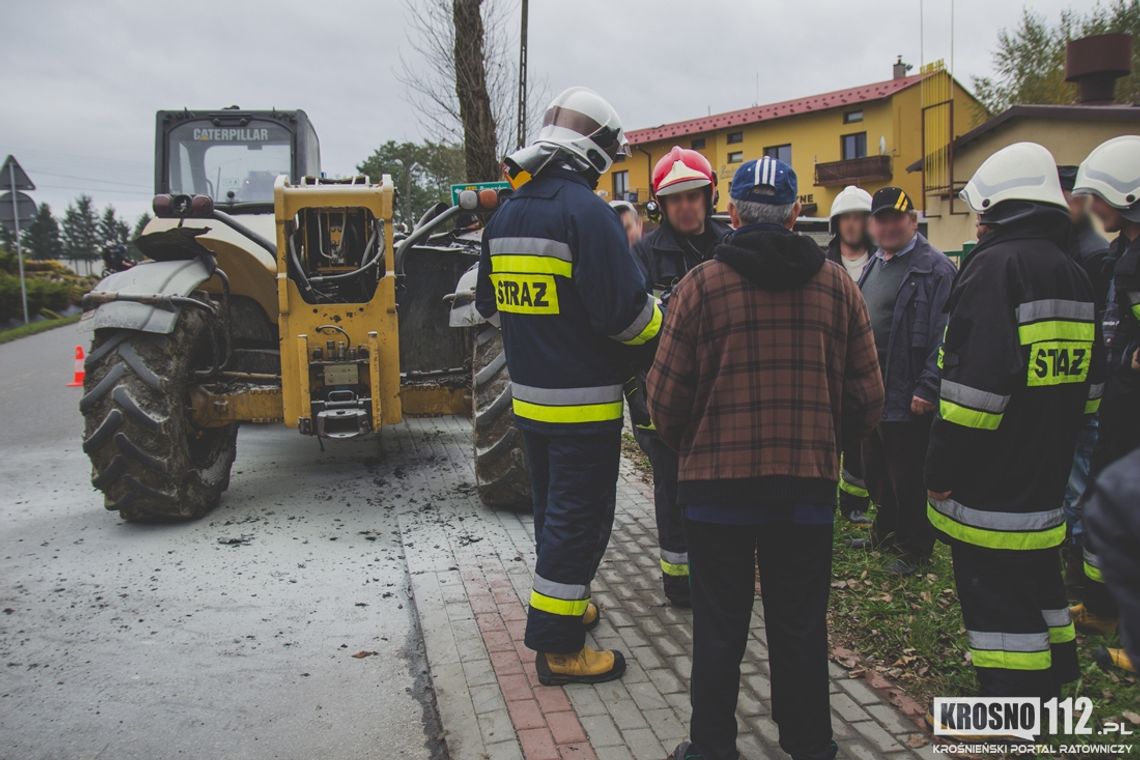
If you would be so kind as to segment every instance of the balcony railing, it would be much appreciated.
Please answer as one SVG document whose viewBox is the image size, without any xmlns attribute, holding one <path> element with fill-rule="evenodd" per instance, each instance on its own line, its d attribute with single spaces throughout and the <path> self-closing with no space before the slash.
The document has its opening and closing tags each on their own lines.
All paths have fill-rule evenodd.
<svg viewBox="0 0 1140 760">
<path fill-rule="evenodd" d="M 815 185 L 822 186 L 857 184 L 873 181 L 891 180 L 891 157 L 885 154 L 830 162 L 815 163 Z"/>
</svg>

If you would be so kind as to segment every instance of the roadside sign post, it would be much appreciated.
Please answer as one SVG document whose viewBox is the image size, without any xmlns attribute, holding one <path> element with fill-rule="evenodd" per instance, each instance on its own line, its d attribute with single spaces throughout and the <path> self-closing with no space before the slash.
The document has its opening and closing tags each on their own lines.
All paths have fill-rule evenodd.
<svg viewBox="0 0 1140 760">
<path fill-rule="evenodd" d="M 35 206 L 31 199 L 18 190 L 34 190 L 35 186 L 13 156 L 9 155 L 0 172 L 6 174 L 10 192 L 6 194 L 11 204 L 11 219 L 2 219 L 14 234 L 17 257 L 24 323 L 28 324 L 30 320 L 28 308 L 26 283 L 25 279 L 20 225 L 21 221 L 31 221 L 35 213 Z M 28 212 L 29 202 L 32 210 Z"/>
</svg>

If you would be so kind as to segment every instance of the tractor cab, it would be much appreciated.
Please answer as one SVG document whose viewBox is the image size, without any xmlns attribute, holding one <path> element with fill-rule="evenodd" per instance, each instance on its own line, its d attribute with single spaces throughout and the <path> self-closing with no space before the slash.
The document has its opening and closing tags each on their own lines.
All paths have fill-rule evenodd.
<svg viewBox="0 0 1140 760">
<path fill-rule="evenodd" d="M 214 205 L 230 214 L 270 212 L 274 201 L 274 181 L 278 175 L 286 175 L 292 183 L 300 183 L 302 177 L 320 177 L 319 143 L 315 130 L 304 111 L 247 111 L 233 107 L 216 111 L 158 111 L 156 121 L 155 194 L 206 195 L 213 199 Z"/>
</svg>

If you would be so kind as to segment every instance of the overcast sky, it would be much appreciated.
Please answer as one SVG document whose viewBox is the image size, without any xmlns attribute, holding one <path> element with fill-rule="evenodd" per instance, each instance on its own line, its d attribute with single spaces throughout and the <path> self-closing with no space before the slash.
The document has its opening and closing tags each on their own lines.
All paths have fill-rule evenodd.
<svg viewBox="0 0 1140 760">
<path fill-rule="evenodd" d="M 0 11 L 0 156 L 13 153 L 38 185 L 35 200 L 49 202 L 58 216 L 78 193 L 91 194 L 100 208 L 111 203 L 132 219 L 148 208 L 153 189 L 154 111 L 182 107 L 304 108 L 321 137 L 323 169 L 331 175 L 345 174 L 386 139 L 419 139 L 429 135 L 408 103 L 404 86 L 392 76 L 402 54 L 409 56 L 403 0 L 230 0 L 226 2 L 152 2 L 148 0 L 7 0 Z M 950 0 L 925 0 L 925 42 L 920 52 L 920 4 L 895 0 L 701 0 L 637 2 L 606 0 L 531 0 L 529 54 L 531 80 L 543 82 L 549 95 L 575 83 L 594 87 L 612 101 L 630 129 L 887 79 L 897 54 L 912 63 L 950 57 Z M 988 71 L 999 28 L 1016 24 L 1022 4 L 1011 0 L 955 0 L 954 70 L 961 82 Z M 1069 0 L 1034 0 L 1033 7 L 1054 21 L 1063 8 L 1087 5 Z M 513 18 L 518 0 L 499 0 L 510 4 Z"/>
</svg>

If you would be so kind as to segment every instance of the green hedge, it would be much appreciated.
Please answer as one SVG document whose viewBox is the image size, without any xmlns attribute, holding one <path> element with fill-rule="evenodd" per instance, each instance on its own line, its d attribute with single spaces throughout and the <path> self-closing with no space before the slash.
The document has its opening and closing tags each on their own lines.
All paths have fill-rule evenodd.
<svg viewBox="0 0 1140 760">
<path fill-rule="evenodd" d="M 29 314 L 36 315 L 45 308 L 56 312 L 65 310 L 73 301 L 73 287 L 70 283 L 28 277 L 26 281 Z M 0 322 L 22 318 L 22 309 L 19 278 L 0 270 Z"/>
</svg>

